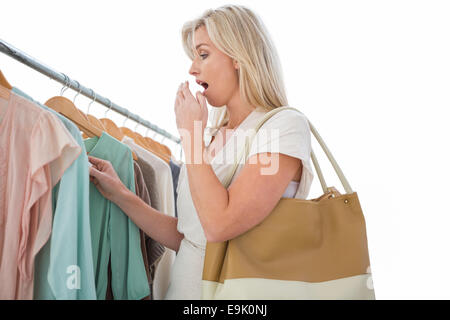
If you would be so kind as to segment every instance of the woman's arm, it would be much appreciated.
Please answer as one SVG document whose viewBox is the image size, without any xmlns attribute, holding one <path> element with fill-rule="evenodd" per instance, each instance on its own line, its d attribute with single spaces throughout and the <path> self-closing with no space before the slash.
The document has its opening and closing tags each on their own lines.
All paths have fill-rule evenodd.
<svg viewBox="0 0 450 320">
<path fill-rule="evenodd" d="M 222 242 L 233 238 L 247 231 L 263 221 L 270 213 L 281 198 L 289 183 L 293 179 L 301 164 L 301 160 L 284 154 L 274 153 L 254 154 L 249 158 L 237 177 L 229 187 L 225 188 L 215 174 L 210 164 L 203 162 L 199 164 L 188 162 L 186 166 L 192 198 L 207 239 L 211 242 Z M 185 148 L 186 154 L 186 159 L 192 159 L 194 152 L 193 148 Z M 201 151 L 204 152 L 204 145 Z"/>
<path fill-rule="evenodd" d="M 151 238 L 165 246 L 177 252 L 184 235 L 177 230 L 177 223 L 178 219 L 158 211 L 147 204 L 143 200 L 126 188 L 123 188 L 113 202 L 121 208 L 135 224 Z"/>
<path fill-rule="evenodd" d="M 142 230 L 151 238 L 165 246 L 177 252 L 184 235 L 177 230 L 177 223 L 178 219 L 162 213 L 151 207 L 127 188 L 123 184 L 109 161 L 90 156 L 89 160 L 93 165 L 90 169 L 90 180 L 94 183 L 101 194 L 106 198 L 118 205 L 127 216 Z"/>
</svg>

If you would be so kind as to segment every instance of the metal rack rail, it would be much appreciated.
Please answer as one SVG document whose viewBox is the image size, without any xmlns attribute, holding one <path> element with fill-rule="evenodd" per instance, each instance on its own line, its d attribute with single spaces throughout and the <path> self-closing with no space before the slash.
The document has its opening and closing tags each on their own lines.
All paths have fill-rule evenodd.
<svg viewBox="0 0 450 320">
<path fill-rule="evenodd" d="M 38 61 L 32 57 L 4 41 L 0 39 L 0 51 L 20 62 L 45 75 L 58 82 L 75 90 L 81 94 L 103 105 L 109 109 L 111 109 L 128 118 L 133 120 L 143 126 L 179 144 L 180 144 L 181 140 L 164 130 L 124 108 L 119 106 L 108 99 L 98 94 L 91 89 L 85 87 L 75 80 L 70 79 L 69 77 L 62 73 L 58 72 Z"/>
</svg>

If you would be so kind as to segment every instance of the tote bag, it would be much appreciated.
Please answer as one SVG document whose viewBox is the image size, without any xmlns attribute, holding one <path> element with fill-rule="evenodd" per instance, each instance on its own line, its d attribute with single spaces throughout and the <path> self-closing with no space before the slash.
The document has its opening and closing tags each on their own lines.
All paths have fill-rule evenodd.
<svg viewBox="0 0 450 320">
<path fill-rule="evenodd" d="M 353 191 L 338 165 L 316 130 L 308 120 L 312 132 L 330 161 L 345 190 L 345 194 L 341 194 L 334 186 L 328 188 L 313 151 L 311 157 L 324 193 L 320 197 L 309 200 L 290 198 L 282 198 L 270 214 L 260 223 L 240 236 L 224 242 L 207 242 L 202 275 L 202 299 L 210 300 L 237 299 L 355 299 L 376 299 L 371 277 L 365 221 L 357 193 Z M 272 115 L 287 109 L 298 110 L 291 107 L 279 107 L 267 113 L 256 127 L 252 136 L 247 138 L 245 146 L 225 181 L 223 186 L 228 187 L 243 154 L 247 160 L 251 142 L 259 129 Z"/>
</svg>

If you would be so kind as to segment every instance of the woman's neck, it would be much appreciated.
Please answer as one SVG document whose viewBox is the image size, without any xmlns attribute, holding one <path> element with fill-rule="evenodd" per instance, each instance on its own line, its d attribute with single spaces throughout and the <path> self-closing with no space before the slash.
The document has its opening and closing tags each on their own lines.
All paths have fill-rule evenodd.
<svg viewBox="0 0 450 320">
<path fill-rule="evenodd" d="M 255 107 L 246 108 L 242 108 L 242 112 L 240 109 L 239 112 L 232 110 L 230 113 L 230 110 L 227 106 L 227 111 L 229 115 L 229 119 L 228 120 L 224 126 L 225 129 L 229 129 L 233 130 L 239 126 L 255 109 Z"/>
</svg>

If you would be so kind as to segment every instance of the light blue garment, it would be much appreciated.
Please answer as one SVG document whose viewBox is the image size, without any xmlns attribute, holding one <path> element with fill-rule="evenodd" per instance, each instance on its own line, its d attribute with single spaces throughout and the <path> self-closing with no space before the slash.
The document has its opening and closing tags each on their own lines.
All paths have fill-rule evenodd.
<svg viewBox="0 0 450 320">
<path fill-rule="evenodd" d="M 105 299 L 108 282 L 108 262 L 111 257 L 111 288 L 115 300 L 139 300 L 149 295 L 150 291 L 141 249 L 141 241 L 138 227 L 134 223 L 117 205 L 103 197 L 94 184 L 90 182 L 90 212 L 91 234 L 96 284 L 97 298 L 101 300 Z M 134 164 L 130 148 L 103 131 L 100 137 L 87 138 L 84 142 L 89 155 L 110 161 L 115 171 L 125 186 L 135 194 Z"/>
<path fill-rule="evenodd" d="M 62 177 L 52 191 L 53 218 L 52 229 L 50 239 L 36 256 L 35 260 L 34 299 L 64 299 L 68 300 L 81 299 L 96 299 L 94 268 L 92 252 L 89 207 L 89 176 L 88 161 L 84 143 L 79 130 L 71 121 L 53 110 L 37 102 L 17 88 L 12 88 L 13 92 L 33 102 L 52 113 L 56 114 L 83 150 L 81 154 L 64 173 Z"/>
</svg>

